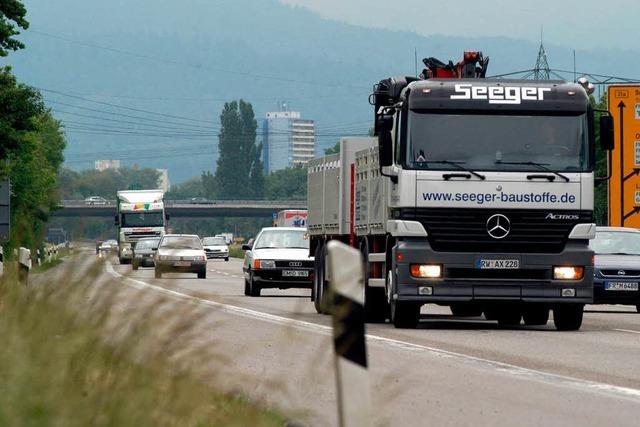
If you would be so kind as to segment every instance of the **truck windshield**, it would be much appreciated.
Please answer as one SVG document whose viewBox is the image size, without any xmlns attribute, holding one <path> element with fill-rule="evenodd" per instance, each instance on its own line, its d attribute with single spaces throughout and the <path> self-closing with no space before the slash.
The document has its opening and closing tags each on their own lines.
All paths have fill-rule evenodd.
<svg viewBox="0 0 640 427">
<path fill-rule="evenodd" d="M 134 212 L 130 213 L 124 213 L 120 216 L 122 217 L 121 224 L 122 227 L 162 227 L 164 224 L 164 216 L 162 212 Z"/>
<path fill-rule="evenodd" d="M 473 114 L 439 114 L 410 111 L 408 123 L 408 140 L 405 160 L 407 168 L 418 169 L 446 170 L 457 169 L 443 161 L 454 162 L 473 170 L 492 171 L 529 171 L 537 169 L 534 163 L 541 164 L 554 171 L 565 172 L 575 172 L 586 171 L 590 169 L 587 123 L 586 114 L 573 116 L 565 115 L 495 115 Z"/>
</svg>

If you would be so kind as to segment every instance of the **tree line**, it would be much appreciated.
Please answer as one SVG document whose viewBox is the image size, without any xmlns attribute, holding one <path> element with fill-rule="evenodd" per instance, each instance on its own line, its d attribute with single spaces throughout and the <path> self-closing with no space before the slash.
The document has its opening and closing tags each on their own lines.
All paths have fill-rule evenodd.
<svg viewBox="0 0 640 427">
<path fill-rule="evenodd" d="M 0 179 L 10 181 L 11 225 L 10 239 L 5 244 L 5 251 L 9 254 L 17 246 L 38 247 L 44 238 L 46 224 L 52 212 L 58 204 L 58 171 L 63 161 L 63 153 L 66 143 L 61 123 L 54 118 L 50 110 L 46 108 L 42 96 L 37 90 L 18 81 L 9 66 L 0 68 L 0 161 Z M 24 48 L 23 43 L 13 37 L 29 27 L 24 6 L 19 0 L 5 0 L 0 2 L 0 56 L 5 57 L 11 52 Z"/>
</svg>

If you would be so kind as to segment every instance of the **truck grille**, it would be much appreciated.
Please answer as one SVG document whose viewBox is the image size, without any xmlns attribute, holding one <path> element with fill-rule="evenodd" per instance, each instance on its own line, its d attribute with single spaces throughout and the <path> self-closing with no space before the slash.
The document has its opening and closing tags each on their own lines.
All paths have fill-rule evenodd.
<svg viewBox="0 0 640 427">
<path fill-rule="evenodd" d="M 162 234 L 159 230 L 154 232 L 125 232 L 124 234 L 126 239 L 130 240 L 131 241 L 136 241 L 143 238 L 152 237 L 158 237 Z"/>
<path fill-rule="evenodd" d="M 437 251 L 466 252 L 489 252 L 558 253 L 564 249 L 568 236 L 575 224 L 592 222 L 592 213 L 583 211 L 525 210 L 443 209 L 419 208 L 417 209 L 403 209 L 400 214 L 403 219 L 420 221 L 426 229 L 431 247 Z M 502 239 L 495 239 L 487 233 L 487 219 L 496 214 L 502 214 L 510 220 L 510 233 Z M 579 216 L 578 220 L 554 219 L 545 219 L 549 213 Z"/>
</svg>

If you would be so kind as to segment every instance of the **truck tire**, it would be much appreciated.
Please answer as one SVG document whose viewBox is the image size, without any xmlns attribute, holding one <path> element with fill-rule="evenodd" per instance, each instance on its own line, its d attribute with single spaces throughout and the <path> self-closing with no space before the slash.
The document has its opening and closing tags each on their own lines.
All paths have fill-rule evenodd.
<svg viewBox="0 0 640 427">
<path fill-rule="evenodd" d="M 156 267 L 154 270 L 154 276 L 157 280 L 158 279 L 162 278 L 162 273 L 160 269 Z"/>
<path fill-rule="evenodd" d="M 582 323 L 584 307 L 582 304 L 562 304 L 553 308 L 553 319 L 555 327 L 559 331 L 575 331 L 580 329 Z"/>
<path fill-rule="evenodd" d="M 326 288 L 325 271 L 325 252 L 324 243 L 320 243 L 316 249 L 315 255 L 314 270 L 313 295 L 314 308 L 318 314 L 328 314 L 325 292 Z"/>
<path fill-rule="evenodd" d="M 390 313 L 391 321 L 396 329 L 415 329 L 419 323 L 420 311 L 420 305 L 415 303 L 405 302 L 401 302 L 396 300 L 392 300 L 390 306 Z"/>
<path fill-rule="evenodd" d="M 471 303 L 459 303 L 455 304 L 451 304 L 450 309 L 453 316 L 460 317 L 477 317 L 481 316 L 483 312 L 481 307 Z"/>
<path fill-rule="evenodd" d="M 519 307 L 505 306 L 500 309 L 497 313 L 497 317 L 498 325 L 505 327 L 511 327 L 520 325 L 522 318 L 522 311 Z"/>
<path fill-rule="evenodd" d="M 362 255 L 364 264 L 363 266 L 365 282 L 364 298 L 365 304 L 365 322 L 370 323 L 384 323 L 387 317 L 387 302 L 384 288 L 373 288 L 368 286 L 368 279 L 370 275 L 370 266 L 368 261 L 369 253 L 368 242 L 366 239 L 362 239 L 360 243 L 360 251 Z"/>
<path fill-rule="evenodd" d="M 119 263 L 120 265 L 124 265 L 128 263 L 126 262 L 127 260 L 121 257 L 119 257 Z"/>
<path fill-rule="evenodd" d="M 549 307 L 545 305 L 541 304 L 537 304 L 525 308 L 523 312 L 523 318 L 525 325 L 530 326 L 540 326 L 548 324 L 549 314 Z"/>
</svg>

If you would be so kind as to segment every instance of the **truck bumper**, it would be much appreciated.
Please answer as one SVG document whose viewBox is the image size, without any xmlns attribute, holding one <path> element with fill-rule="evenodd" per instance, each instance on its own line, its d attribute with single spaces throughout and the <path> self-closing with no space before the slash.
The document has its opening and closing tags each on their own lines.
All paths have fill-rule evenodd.
<svg viewBox="0 0 640 427">
<path fill-rule="evenodd" d="M 392 297 L 400 301 L 412 301 L 426 303 L 446 303 L 472 301 L 510 301 L 552 303 L 575 303 L 588 304 L 593 302 L 593 252 L 583 243 L 569 241 L 563 252 L 553 254 L 531 253 L 489 253 L 435 252 L 425 240 L 400 240 L 393 249 L 394 268 L 396 288 Z M 442 266 L 442 277 L 435 279 L 416 278 L 410 275 L 410 267 L 412 263 L 429 264 L 438 264 Z M 584 266 L 584 276 L 578 280 L 553 280 L 553 266 Z M 520 268 L 507 270 L 485 269 L 477 268 L 480 259 L 493 259 L 518 260 Z"/>
</svg>

